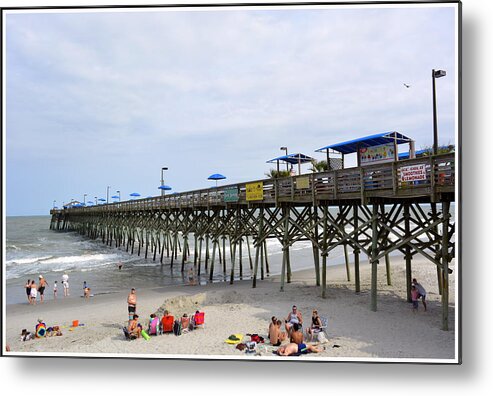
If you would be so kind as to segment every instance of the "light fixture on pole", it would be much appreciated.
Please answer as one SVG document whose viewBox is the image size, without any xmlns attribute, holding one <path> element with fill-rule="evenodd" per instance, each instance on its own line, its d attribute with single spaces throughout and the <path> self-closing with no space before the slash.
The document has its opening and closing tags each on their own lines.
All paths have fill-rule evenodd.
<svg viewBox="0 0 493 396">
<path fill-rule="evenodd" d="M 56 205 L 56 200 L 54 200 L 53 203 L 53 209 L 55 209 Z"/>
<path fill-rule="evenodd" d="M 284 150 L 285 152 L 286 157 L 288 154 L 288 148 L 283 146 L 284 147 L 280 147 L 280 150 Z M 289 164 L 286 160 L 286 170 L 289 171 Z"/>
<path fill-rule="evenodd" d="M 86 204 L 86 198 L 87 194 L 84 194 L 83 201 L 84 199 L 84 207 Z"/>
<path fill-rule="evenodd" d="M 96 195 L 95 200 L 95 204 L 98 205 L 98 199 Z"/>
<path fill-rule="evenodd" d="M 438 70 L 432 69 L 432 80 L 433 102 L 433 134 L 434 132 L 433 141 L 433 155 L 436 155 L 438 152 L 438 133 L 437 120 L 436 97 L 436 88 L 435 79 L 440 78 L 446 76 L 446 71 L 442 70 Z"/>
<path fill-rule="evenodd" d="M 169 169 L 166 167 L 162 167 L 161 172 L 161 194 L 162 196 L 165 195 L 164 182 L 164 171 Z"/>
<path fill-rule="evenodd" d="M 106 203 L 109 203 L 109 194 L 110 186 L 107 186 L 107 196 Z"/>
<path fill-rule="evenodd" d="M 115 191 L 119 194 L 118 195 L 119 202 L 121 202 L 121 194 L 120 190 Z"/>
</svg>

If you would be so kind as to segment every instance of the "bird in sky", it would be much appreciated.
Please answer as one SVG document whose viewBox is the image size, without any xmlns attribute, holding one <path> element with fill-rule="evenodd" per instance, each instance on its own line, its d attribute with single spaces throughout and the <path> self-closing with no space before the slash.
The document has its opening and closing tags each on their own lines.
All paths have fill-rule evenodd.
<svg viewBox="0 0 493 396">
<path fill-rule="evenodd" d="M 410 88 L 411 86 L 411 85 L 404 83 L 403 84 L 406 88 Z"/>
</svg>

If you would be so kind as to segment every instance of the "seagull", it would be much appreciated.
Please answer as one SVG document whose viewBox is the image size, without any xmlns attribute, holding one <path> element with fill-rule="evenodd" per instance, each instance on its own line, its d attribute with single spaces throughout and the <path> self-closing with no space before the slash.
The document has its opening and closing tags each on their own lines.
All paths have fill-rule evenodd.
<svg viewBox="0 0 493 396">
<path fill-rule="evenodd" d="M 410 88 L 411 86 L 411 85 L 404 83 L 403 84 L 406 88 Z"/>
</svg>

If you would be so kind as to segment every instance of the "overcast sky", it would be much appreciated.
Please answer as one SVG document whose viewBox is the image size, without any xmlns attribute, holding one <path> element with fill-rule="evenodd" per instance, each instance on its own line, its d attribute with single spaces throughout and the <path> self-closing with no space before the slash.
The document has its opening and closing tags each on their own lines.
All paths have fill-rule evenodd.
<svg viewBox="0 0 493 396">
<path fill-rule="evenodd" d="M 165 182 L 178 192 L 214 186 L 207 178 L 212 173 L 224 173 L 228 183 L 262 179 L 271 166 L 266 161 L 282 154 L 279 147 L 287 146 L 290 153 L 300 152 L 323 160 L 325 155 L 313 151 L 321 147 L 378 132 L 397 131 L 416 140 L 416 150 L 432 144 L 432 106 L 431 73 L 432 68 L 447 70 L 447 76 L 437 81 L 440 144 L 454 143 L 457 72 L 455 66 L 455 7 L 434 7 L 390 8 L 309 8 L 284 10 L 277 8 L 256 10 L 236 9 L 125 11 L 7 14 L 5 27 L 6 33 L 6 183 L 7 215 L 47 215 L 55 199 L 58 206 L 72 199 L 106 197 L 106 188 L 110 185 L 110 196 L 120 189 L 123 201 L 134 191 L 144 196 L 159 195 L 161 168 L 166 165 Z"/>
</svg>

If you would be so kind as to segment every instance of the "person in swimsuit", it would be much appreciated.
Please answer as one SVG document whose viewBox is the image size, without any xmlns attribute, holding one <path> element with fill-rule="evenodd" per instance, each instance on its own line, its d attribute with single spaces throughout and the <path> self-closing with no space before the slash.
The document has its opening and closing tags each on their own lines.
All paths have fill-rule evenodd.
<svg viewBox="0 0 493 396">
<path fill-rule="evenodd" d="M 30 303 L 34 305 L 36 304 L 37 292 L 37 286 L 34 280 L 31 281 L 30 294 Z"/>
<path fill-rule="evenodd" d="M 26 291 L 28 302 L 31 303 L 30 293 L 31 291 L 31 281 L 29 278 L 28 280 L 25 286 L 24 286 Z"/>
<path fill-rule="evenodd" d="M 38 290 L 40 295 L 40 302 L 43 303 L 44 299 L 44 291 L 46 287 L 48 284 L 42 275 L 39 275 L 39 286 Z"/>
<path fill-rule="evenodd" d="M 64 297 L 70 296 L 69 295 L 69 285 L 68 280 L 69 278 L 67 274 L 64 274 L 62 277 L 62 282 L 64 290 Z"/>
<path fill-rule="evenodd" d="M 55 279 L 53 287 L 53 294 L 55 300 L 57 297 L 57 290 L 58 284 L 57 286 L 57 282 Z"/>
<path fill-rule="evenodd" d="M 278 349 L 276 353 L 281 356 L 287 356 L 303 354 L 307 354 L 308 352 L 319 353 L 323 351 L 323 348 L 319 348 L 309 344 L 300 343 L 300 344 L 293 343 L 289 343 L 289 344 L 282 346 Z"/>
<path fill-rule="evenodd" d="M 288 334 L 290 334 L 292 329 L 293 324 L 298 323 L 296 324 L 302 325 L 302 316 L 295 305 L 293 305 L 292 310 L 288 315 L 286 319 L 285 320 L 285 327 Z"/>
<path fill-rule="evenodd" d="M 129 322 L 131 321 L 133 317 L 136 312 L 136 308 L 137 302 L 136 292 L 135 288 L 132 288 L 130 293 L 128 296 L 127 300 L 128 306 Z"/>
<path fill-rule="evenodd" d="M 130 335 L 134 335 L 138 338 L 140 338 L 142 329 L 141 325 L 138 322 L 138 318 L 140 317 L 136 314 L 134 314 L 129 322 L 128 329 Z"/>
<path fill-rule="evenodd" d="M 292 327 L 292 329 L 290 337 L 290 342 L 292 343 L 301 344 L 303 341 L 303 334 L 300 330 L 300 328 L 299 324 L 295 323 L 294 323 Z"/>
<path fill-rule="evenodd" d="M 269 333 L 269 337 L 270 341 L 273 346 L 280 346 L 282 342 L 286 339 L 286 333 L 281 331 L 281 326 L 282 322 L 276 318 L 275 317 L 273 318 L 277 321 L 276 322 L 273 326 L 272 322 L 270 328 Z"/>
</svg>

